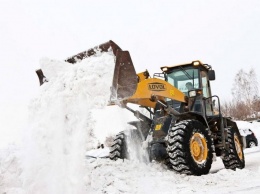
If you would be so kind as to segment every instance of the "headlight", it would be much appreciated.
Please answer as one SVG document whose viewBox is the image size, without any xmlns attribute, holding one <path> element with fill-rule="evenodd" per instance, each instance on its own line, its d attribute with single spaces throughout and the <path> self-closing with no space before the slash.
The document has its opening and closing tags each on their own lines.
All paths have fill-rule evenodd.
<svg viewBox="0 0 260 194">
<path fill-rule="evenodd" d="M 196 91 L 194 89 L 193 91 L 189 91 L 188 95 L 189 93 L 189 97 L 195 97 L 196 95 Z"/>
<path fill-rule="evenodd" d="M 162 69 L 165 73 L 168 69 L 167 67 L 163 67 Z"/>
<path fill-rule="evenodd" d="M 195 61 L 194 60 L 193 65 L 196 66 L 200 65 L 200 62 L 199 61 Z"/>
</svg>

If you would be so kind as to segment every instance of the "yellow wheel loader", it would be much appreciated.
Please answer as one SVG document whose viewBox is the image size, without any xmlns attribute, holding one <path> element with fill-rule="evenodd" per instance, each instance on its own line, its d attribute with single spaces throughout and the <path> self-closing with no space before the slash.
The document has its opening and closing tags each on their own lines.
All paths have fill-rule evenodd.
<svg viewBox="0 0 260 194">
<path fill-rule="evenodd" d="M 213 161 L 216 156 L 220 156 L 226 169 L 244 168 L 245 162 L 243 150 L 245 147 L 244 139 L 240 134 L 236 123 L 229 118 L 223 117 L 220 108 L 220 102 L 218 96 L 212 96 L 209 82 L 215 80 L 215 73 L 211 66 L 198 61 L 172 66 L 163 66 L 160 73 L 155 73 L 152 78 L 147 70 L 137 74 L 128 51 L 124 51 L 112 41 L 110 41 L 91 49 L 69 58 L 65 61 L 75 63 L 94 54 L 98 50 L 102 52 L 106 52 L 111 49 L 115 56 L 115 65 L 114 74 L 111 91 L 110 105 L 117 105 L 130 111 L 135 115 L 138 121 L 129 122 L 135 129 L 128 131 L 123 131 L 116 135 L 110 150 L 110 159 L 114 160 L 121 159 L 128 159 L 131 151 L 128 144 L 130 138 L 134 141 L 133 145 L 146 145 L 145 149 L 150 161 L 154 160 L 164 162 L 168 167 L 181 174 L 197 175 L 201 175 L 209 173 Z M 149 117 L 130 107 L 129 104 L 136 104 L 148 111 L 150 115 Z M 36 70 L 41 84 L 44 83 L 45 78 L 41 70 Z"/>
</svg>

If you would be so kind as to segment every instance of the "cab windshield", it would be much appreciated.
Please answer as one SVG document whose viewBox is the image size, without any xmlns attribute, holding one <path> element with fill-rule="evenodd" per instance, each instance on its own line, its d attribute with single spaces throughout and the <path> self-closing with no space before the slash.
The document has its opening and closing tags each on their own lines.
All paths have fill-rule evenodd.
<svg viewBox="0 0 260 194">
<path fill-rule="evenodd" d="M 167 79 L 168 82 L 175 87 L 185 94 L 187 95 L 188 91 L 192 89 L 199 88 L 199 71 L 197 70 L 199 69 L 178 67 L 178 68 L 175 69 L 168 74 L 166 75 Z"/>
</svg>

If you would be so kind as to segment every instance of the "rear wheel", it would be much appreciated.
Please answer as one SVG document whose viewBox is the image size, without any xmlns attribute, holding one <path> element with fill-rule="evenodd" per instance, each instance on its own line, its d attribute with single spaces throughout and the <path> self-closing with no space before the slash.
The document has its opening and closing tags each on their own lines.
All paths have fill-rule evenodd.
<svg viewBox="0 0 260 194">
<path fill-rule="evenodd" d="M 168 134 L 167 151 L 169 156 L 171 167 L 177 172 L 183 174 L 200 175 L 207 174 L 211 167 L 213 157 L 211 143 L 212 145 L 211 139 L 205 126 L 200 122 L 196 120 L 185 120 L 176 124 L 170 129 Z"/>
<path fill-rule="evenodd" d="M 229 149 L 226 154 L 223 158 L 223 161 L 225 168 L 234 170 L 237 168 L 241 169 L 245 167 L 245 161 L 244 156 L 242 143 L 237 132 L 231 128 L 230 128 L 227 133 L 228 133 L 227 141 L 229 144 Z"/>
</svg>

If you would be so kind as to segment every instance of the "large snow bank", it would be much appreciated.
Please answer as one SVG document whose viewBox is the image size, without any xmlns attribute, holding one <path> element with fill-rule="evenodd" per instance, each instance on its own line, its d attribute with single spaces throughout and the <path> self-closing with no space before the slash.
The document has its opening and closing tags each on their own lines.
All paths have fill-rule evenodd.
<svg viewBox="0 0 260 194">
<path fill-rule="evenodd" d="M 20 150 L 14 145 L 10 145 L 6 148 L 4 148 L 0 149 L 0 192 L 1 194 L 5 194 L 5 192 L 8 194 L 16 193 L 16 194 L 20 193 L 21 194 L 25 192 L 22 188 L 22 180 L 18 177 L 20 176 L 22 172 L 21 163 Z"/>
<path fill-rule="evenodd" d="M 49 82 L 42 85 L 40 94 L 38 98 L 33 99 L 29 107 L 29 117 L 30 125 L 26 133 L 25 146 L 25 150 L 23 158 L 23 172 L 22 174 L 25 188 L 28 193 L 46 193 L 51 194 L 64 193 L 83 193 L 86 189 L 84 180 L 87 173 L 85 165 L 85 151 L 96 148 L 100 141 L 104 141 L 107 133 L 110 129 L 114 130 L 115 125 L 106 125 L 107 131 L 103 131 L 95 128 L 96 120 L 91 113 L 96 109 L 104 109 L 107 105 L 110 93 L 110 89 L 114 67 L 114 54 L 110 53 L 99 53 L 95 56 L 86 59 L 74 65 L 64 62 L 54 60 L 46 59 L 41 60 L 41 67 Z M 113 121 L 112 115 L 108 115 L 112 121 Z"/>
</svg>

